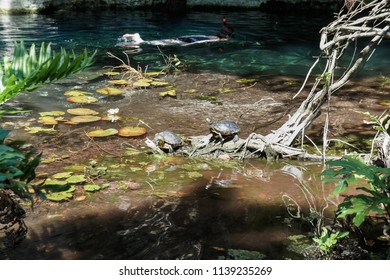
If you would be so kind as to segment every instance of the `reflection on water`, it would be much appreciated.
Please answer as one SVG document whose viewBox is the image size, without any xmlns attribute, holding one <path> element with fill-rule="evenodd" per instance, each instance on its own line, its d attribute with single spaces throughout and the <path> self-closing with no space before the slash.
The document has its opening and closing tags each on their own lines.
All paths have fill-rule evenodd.
<svg viewBox="0 0 390 280">
<path fill-rule="evenodd" d="M 234 167 L 214 167 L 206 160 L 200 177 L 180 186 L 176 183 L 183 178 L 183 169 L 186 163 L 182 162 L 176 170 L 169 171 L 164 183 L 155 181 L 151 184 L 143 183 L 141 188 L 136 190 L 117 190 L 112 187 L 103 192 L 92 195 L 89 200 L 82 202 L 73 201 L 65 204 L 49 207 L 39 206 L 39 213 L 31 213 L 27 219 L 30 230 L 28 239 L 10 255 L 10 259 L 201 259 L 238 258 L 236 252 L 251 253 L 252 258 L 279 259 L 291 258 L 299 260 L 302 256 L 288 250 L 288 236 L 295 234 L 304 233 L 304 229 L 293 226 L 282 197 L 286 194 L 299 204 L 302 215 L 308 215 L 309 211 L 306 194 L 302 192 L 301 186 L 304 182 L 312 194 L 322 198 L 321 191 L 314 186 L 319 185 L 316 175 L 320 167 L 316 165 L 296 166 L 286 162 L 282 162 L 269 165 L 258 162 L 237 163 Z M 141 181 L 137 176 L 128 171 L 128 180 Z"/>
</svg>

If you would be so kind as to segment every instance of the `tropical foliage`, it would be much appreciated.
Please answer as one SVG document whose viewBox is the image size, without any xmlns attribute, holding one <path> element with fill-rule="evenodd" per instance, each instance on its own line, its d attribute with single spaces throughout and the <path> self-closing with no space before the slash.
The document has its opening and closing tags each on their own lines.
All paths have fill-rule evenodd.
<svg viewBox="0 0 390 280">
<path fill-rule="evenodd" d="M 93 64 L 96 51 L 89 55 L 86 49 L 82 55 L 76 55 L 73 51 L 70 53 L 63 49 L 58 53 L 52 50 L 50 42 L 47 46 L 43 42 L 37 55 L 35 44 L 32 44 L 28 50 L 23 42 L 15 42 L 13 55 L 11 58 L 5 55 L 1 64 L 0 62 L 0 104 L 1 104 L 12 98 L 19 93 L 23 91 L 32 91 L 46 82 L 54 81 L 85 69 Z"/>
<path fill-rule="evenodd" d="M 35 170 L 40 162 L 41 158 L 41 155 L 35 155 L 36 152 L 34 148 L 30 148 L 25 152 L 19 148 L 21 143 L 13 142 L 6 145 L 5 140 L 10 131 L 4 129 L 0 127 L 0 189 L 8 189 L 12 191 L 21 198 L 32 198 L 27 187 L 28 183 L 35 178 Z"/>
<path fill-rule="evenodd" d="M 339 218 L 344 218 L 349 215 L 353 216 L 353 222 L 356 226 L 360 226 L 370 214 L 375 213 L 381 215 L 385 215 L 389 221 L 389 215 L 390 199 L 389 195 L 390 185 L 390 169 L 366 164 L 360 158 L 346 157 L 344 159 L 328 161 L 327 164 L 331 167 L 337 167 L 325 170 L 322 175 L 326 177 L 322 180 L 325 182 L 336 182 L 337 185 L 333 193 L 335 195 L 340 194 L 346 191 L 350 185 L 355 185 L 360 192 L 359 194 L 350 195 L 346 197 L 343 203 L 339 204 L 337 213 Z"/>
</svg>

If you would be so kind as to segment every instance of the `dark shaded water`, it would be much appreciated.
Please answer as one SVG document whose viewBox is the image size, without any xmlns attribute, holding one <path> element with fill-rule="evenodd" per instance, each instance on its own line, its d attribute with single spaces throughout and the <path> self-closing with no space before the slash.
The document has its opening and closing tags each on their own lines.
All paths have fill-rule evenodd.
<svg viewBox="0 0 390 280">
<path fill-rule="evenodd" d="M 120 190 L 113 185 L 106 190 L 89 196 L 85 201 L 73 201 L 55 206 L 44 204 L 28 215 L 26 221 L 30 228 L 28 238 L 24 243 L 9 255 L 11 259 L 215 259 L 219 258 L 236 259 L 298 259 L 303 258 L 294 242 L 287 237 L 291 235 L 304 233 L 306 229 L 301 228 L 287 212 L 286 208 L 288 204 L 292 214 L 302 217 L 309 217 L 309 207 L 316 207 L 320 210 L 327 206 L 322 199 L 324 193 L 316 176 L 308 174 L 320 172 L 321 165 L 297 165 L 285 162 L 268 165 L 260 162 L 234 163 L 214 163 L 210 161 L 199 161 L 195 163 L 179 157 L 177 166 L 162 166 L 158 169 L 147 174 L 144 170 L 133 172 L 129 171 L 138 161 L 131 165 L 123 165 L 122 169 L 117 169 L 111 174 L 113 183 L 121 178 L 127 182 L 138 182 L 142 185 L 136 190 Z M 188 174 L 199 173 L 196 178 L 189 179 Z M 189 166 L 197 171 L 188 172 Z M 102 165 L 110 166 L 103 160 Z M 110 164 L 119 164 L 112 160 Z"/>
</svg>

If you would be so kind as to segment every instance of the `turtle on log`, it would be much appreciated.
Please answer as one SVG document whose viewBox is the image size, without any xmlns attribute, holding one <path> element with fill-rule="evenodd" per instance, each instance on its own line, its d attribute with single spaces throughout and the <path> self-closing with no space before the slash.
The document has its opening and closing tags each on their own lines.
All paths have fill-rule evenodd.
<svg viewBox="0 0 390 280">
<path fill-rule="evenodd" d="M 183 146 L 184 142 L 182 138 L 175 133 L 170 131 L 164 131 L 156 134 L 153 140 L 154 144 L 161 149 L 169 150 L 169 152 L 173 152 L 176 149 L 182 146 Z"/>
<path fill-rule="evenodd" d="M 233 140 L 233 142 L 237 142 L 239 139 L 238 133 L 240 132 L 240 128 L 238 124 L 236 122 L 228 120 L 222 120 L 214 122 L 212 122 L 208 117 L 206 120 L 210 126 L 210 130 L 213 135 L 213 137 L 217 137 L 223 142 L 231 140 Z"/>
</svg>

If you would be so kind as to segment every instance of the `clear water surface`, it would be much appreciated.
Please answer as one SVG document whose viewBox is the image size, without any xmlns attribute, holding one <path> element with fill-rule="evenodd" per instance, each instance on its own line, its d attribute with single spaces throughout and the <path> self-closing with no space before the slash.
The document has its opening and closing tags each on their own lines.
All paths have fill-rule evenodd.
<svg viewBox="0 0 390 280">
<path fill-rule="evenodd" d="M 164 14 L 134 11 L 104 12 L 97 14 L 93 13 L 73 14 L 62 14 L 54 16 L 32 15 L 9 16 L 5 15 L 0 15 L 0 54 L 9 53 L 15 40 L 23 40 L 28 43 L 53 42 L 56 46 L 81 50 L 85 48 L 91 50 L 98 49 L 98 65 L 112 65 L 112 59 L 108 59 L 106 53 L 108 51 L 118 54 L 127 49 L 118 46 L 118 40 L 123 34 L 139 32 L 144 40 L 157 40 L 195 34 L 216 35 L 221 25 L 221 20 L 223 16 L 227 17 L 230 24 L 235 28 L 236 36 L 228 42 L 211 43 L 189 46 L 165 46 L 160 49 L 166 54 L 176 54 L 185 63 L 191 66 L 190 71 L 210 71 L 243 75 L 249 75 L 261 73 L 293 75 L 305 75 L 308 69 L 313 62 L 313 56 L 318 55 L 319 30 L 331 21 L 331 17 L 313 18 L 302 16 L 269 15 L 257 11 L 220 13 L 212 12 L 193 12 L 181 17 L 174 17 Z M 381 74 L 388 73 L 390 41 L 386 40 L 382 43 L 366 67 L 366 73 Z M 159 68 L 163 63 L 160 52 L 156 46 L 144 45 L 141 52 L 129 55 L 135 64 L 148 65 Z"/>
</svg>

